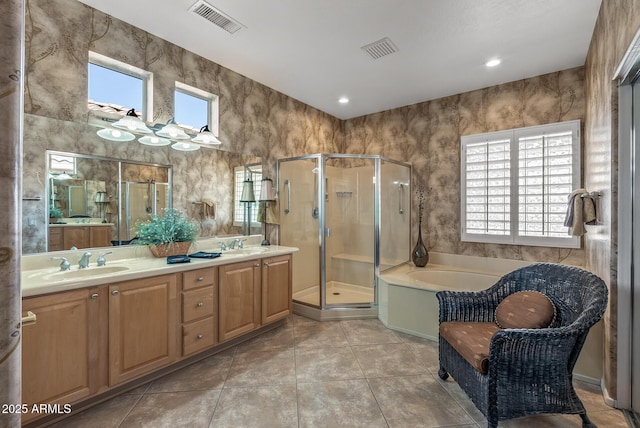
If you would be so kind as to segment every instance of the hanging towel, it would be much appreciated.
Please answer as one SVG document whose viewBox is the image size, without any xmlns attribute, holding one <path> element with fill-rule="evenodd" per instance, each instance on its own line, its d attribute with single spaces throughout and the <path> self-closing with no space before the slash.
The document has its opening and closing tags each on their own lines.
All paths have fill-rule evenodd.
<svg viewBox="0 0 640 428">
<path fill-rule="evenodd" d="M 215 217 L 215 203 L 211 200 L 203 200 L 201 204 L 201 215 L 203 219 L 214 219 Z"/>
<path fill-rule="evenodd" d="M 596 224 L 597 217 L 595 200 L 591 197 L 582 197 L 582 195 L 589 195 L 585 188 L 581 188 L 573 191 L 568 197 L 568 205 L 564 225 L 569 228 L 568 233 L 574 236 L 582 236 L 586 231 L 583 224 Z"/>
</svg>

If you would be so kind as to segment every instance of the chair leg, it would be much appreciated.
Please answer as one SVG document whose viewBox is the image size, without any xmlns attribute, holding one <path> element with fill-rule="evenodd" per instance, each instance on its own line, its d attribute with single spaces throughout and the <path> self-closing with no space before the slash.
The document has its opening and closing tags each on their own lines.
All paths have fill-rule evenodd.
<svg viewBox="0 0 640 428">
<path fill-rule="evenodd" d="M 446 380 L 449 376 L 449 375 L 446 370 L 442 367 L 440 367 L 438 371 L 438 375 L 442 380 Z"/>
<path fill-rule="evenodd" d="M 585 428 L 597 428 L 597 424 L 596 426 L 589 418 L 586 413 L 580 414 L 580 416 L 582 420 L 582 427 Z"/>
</svg>

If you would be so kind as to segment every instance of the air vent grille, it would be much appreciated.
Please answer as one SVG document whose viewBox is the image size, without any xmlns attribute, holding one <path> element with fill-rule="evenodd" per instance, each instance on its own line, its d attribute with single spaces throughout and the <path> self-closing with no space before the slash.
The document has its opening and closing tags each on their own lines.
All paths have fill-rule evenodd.
<svg viewBox="0 0 640 428">
<path fill-rule="evenodd" d="M 245 27 L 241 23 L 220 11 L 204 1 L 200 0 L 193 5 L 190 10 L 200 16 L 211 22 L 215 25 L 231 34 L 233 34 Z"/>
<path fill-rule="evenodd" d="M 374 59 L 378 59 L 384 56 L 394 53 L 398 51 L 398 49 L 392 41 L 387 37 L 361 47 L 361 49 L 371 56 Z"/>
</svg>

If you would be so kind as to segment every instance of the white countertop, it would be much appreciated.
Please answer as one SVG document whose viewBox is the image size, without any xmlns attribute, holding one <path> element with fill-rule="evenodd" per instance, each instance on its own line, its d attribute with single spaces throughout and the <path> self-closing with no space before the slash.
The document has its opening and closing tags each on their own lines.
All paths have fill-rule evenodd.
<svg viewBox="0 0 640 428">
<path fill-rule="evenodd" d="M 153 257 L 147 246 L 136 245 L 72 251 L 62 251 L 22 256 L 22 273 L 21 278 L 22 296 L 27 297 L 113 283 L 118 282 L 215 266 L 288 254 L 298 251 L 296 247 L 276 246 L 259 246 L 260 239 L 249 238 L 250 241 L 257 241 L 257 246 L 251 242 L 240 249 L 223 251 L 221 256 L 213 259 L 192 258 L 190 263 L 167 264 L 166 259 Z M 205 239 L 192 244 L 190 254 L 199 251 L 220 252 L 219 239 Z M 78 269 L 78 260 L 87 251 L 92 252 L 89 267 L 85 269 Z M 59 260 L 51 260 L 52 257 L 66 257 L 71 264 L 71 271 L 60 271 Z M 96 266 L 96 258 L 104 252 L 113 252 L 106 256 L 106 265 L 101 267 Z M 222 241 L 229 242 L 230 238 L 224 237 Z"/>
</svg>

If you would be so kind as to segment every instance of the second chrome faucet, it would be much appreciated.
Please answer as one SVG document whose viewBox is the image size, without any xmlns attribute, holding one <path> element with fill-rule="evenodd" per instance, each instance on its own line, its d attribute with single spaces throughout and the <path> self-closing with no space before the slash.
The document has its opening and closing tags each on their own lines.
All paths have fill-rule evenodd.
<svg viewBox="0 0 640 428">
<path fill-rule="evenodd" d="M 82 256 L 79 261 L 79 269 L 87 268 L 89 265 L 89 258 L 90 258 L 92 254 L 89 252 L 85 252 Z"/>
</svg>

